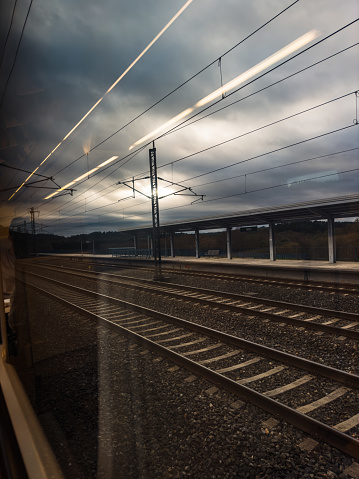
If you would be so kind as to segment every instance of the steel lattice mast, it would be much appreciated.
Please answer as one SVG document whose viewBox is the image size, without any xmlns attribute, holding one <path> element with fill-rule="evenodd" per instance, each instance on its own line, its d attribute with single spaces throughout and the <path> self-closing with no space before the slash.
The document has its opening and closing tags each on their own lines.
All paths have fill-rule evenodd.
<svg viewBox="0 0 359 479">
<path fill-rule="evenodd" d="M 156 152 L 155 145 L 153 141 L 153 148 L 149 150 L 150 177 L 151 189 L 152 216 L 153 230 L 153 253 L 155 268 L 155 273 L 154 280 L 162 279 L 161 256 L 160 232 L 159 209 L 157 175 Z"/>
</svg>

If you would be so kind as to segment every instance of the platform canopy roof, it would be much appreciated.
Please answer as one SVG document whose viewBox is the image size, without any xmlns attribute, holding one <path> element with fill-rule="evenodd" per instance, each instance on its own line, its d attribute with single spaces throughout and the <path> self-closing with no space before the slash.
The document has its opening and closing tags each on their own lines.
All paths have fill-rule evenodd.
<svg viewBox="0 0 359 479">
<path fill-rule="evenodd" d="M 260 208 L 241 212 L 234 212 L 227 215 L 204 217 L 172 223 L 160 224 L 161 233 L 180 232 L 185 232 L 199 230 L 208 230 L 232 228 L 247 226 L 262 225 L 267 225 L 271 223 L 281 223 L 290 221 L 309 220 L 321 220 L 359 217 L 359 195 L 354 195 L 324 199 L 316 201 Z M 152 234 L 152 225 L 143 226 L 143 227 L 119 230 L 121 232 L 133 235 L 137 234 Z"/>
</svg>

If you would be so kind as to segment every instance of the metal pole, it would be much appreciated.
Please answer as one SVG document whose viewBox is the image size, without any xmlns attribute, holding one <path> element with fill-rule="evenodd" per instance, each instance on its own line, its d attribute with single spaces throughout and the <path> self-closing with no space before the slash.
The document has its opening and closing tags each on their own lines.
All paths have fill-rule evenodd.
<svg viewBox="0 0 359 479">
<path fill-rule="evenodd" d="M 275 234 L 275 226 L 273 222 L 270 222 L 269 225 L 269 240 L 270 260 L 272 261 L 276 261 L 276 253 Z"/>
<path fill-rule="evenodd" d="M 161 262 L 160 229 L 159 218 L 158 187 L 157 182 L 156 147 L 153 141 L 153 148 L 149 150 L 150 177 L 151 187 L 152 218 L 153 226 L 153 253 L 155 268 L 155 272 L 154 279 L 159 280 L 163 279 L 162 275 Z"/>
<path fill-rule="evenodd" d="M 174 233 L 172 230 L 170 233 L 170 243 L 171 253 L 171 257 L 174 257 L 175 256 L 174 249 Z"/>
<path fill-rule="evenodd" d="M 227 257 L 228 259 L 232 259 L 233 258 L 232 243 L 232 229 L 231 227 L 227 227 L 226 229 L 227 233 Z"/>
<path fill-rule="evenodd" d="M 336 250 L 335 233 L 335 229 L 334 218 L 329 216 L 328 221 L 328 249 L 329 263 L 336 263 Z"/>
<path fill-rule="evenodd" d="M 4 297 L 3 286 L 2 271 L 1 254 L 1 250 L 0 252 L 0 302 L 1 300 L 0 309 L 0 314 L 1 332 L 1 336 L 3 348 L 2 352 L 3 356 L 2 360 L 3 359 L 7 363 L 9 358 L 7 333 L 6 320 L 5 308 Z"/>
<path fill-rule="evenodd" d="M 195 244 L 196 258 L 198 258 L 200 257 L 200 253 L 199 236 L 199 232 L 198 228 L 195 228 Z"/>
</svg>

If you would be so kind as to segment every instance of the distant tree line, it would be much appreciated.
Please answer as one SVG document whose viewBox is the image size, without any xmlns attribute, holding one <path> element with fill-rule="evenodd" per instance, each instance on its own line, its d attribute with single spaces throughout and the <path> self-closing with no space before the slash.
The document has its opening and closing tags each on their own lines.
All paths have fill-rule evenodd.
<svg viewBox="0 0 359 479">
<path fill-rule="evenodd" d="M 83 234 L 66 237 L 49 234 L 39 234 L 33 235 L 26 233 L 14 233 L 14 244 L 17 257 L 24 257 L 35 252 L 60 253 L 92 252 L 93 247 L 96 253 L 107 253 L 109 248 L 122 247 L 134 247 L 134 241 L 132 235 L 114 231 L 102 232 L 97 231 L 89 234 Z M 275 225 L 276 248 L 278 253 L 282 250 L 306 249 L 308 251 L 315 248 L 326 249 L 328 244 L 327 221 L 293 221 Z M 268 252 L 268 243 L 269 227 L 261 226 L 255 231 L 242 231 L 238 228 L 232 229 L 232 240 L 233 252 L 248 252 L 255 251 L 259 254 Z M 335 222 L 335 235 L 337 249 L 344 248 L 359 249 L 359 220 L 352 222 Z M 202 252 L 211 249 L 219 249 L 224 255 L 226 250 L 226 231 L 209 232 L 200 233 L 200 248 Z M 175 251 L 195 251 L 194 234 L 188 233 L 175 233 Z M 137 239 L 138 248 L 146 250 L 150 244 L 147 235 L 139 235 Z M 162 235 L 161 242 L 161 247 L 169 252 L 170 244 L 169 238 Z"/>
</svg>

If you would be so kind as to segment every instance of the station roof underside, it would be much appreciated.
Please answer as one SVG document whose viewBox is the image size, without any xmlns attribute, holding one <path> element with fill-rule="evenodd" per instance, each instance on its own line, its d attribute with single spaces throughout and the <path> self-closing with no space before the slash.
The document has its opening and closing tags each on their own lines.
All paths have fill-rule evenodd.
<svg viewBox="0 0 359 479">
<path fill-rule="evenodd" d="M 350 218 L 359 216 L 359 195 L 353 195 L 306 202 L 262 208 L 233 213 L 226 215 L 206 217 L 163 224 L 159 225 L 161 233 L 180 232 L 186 232 L 198 230 L 207 230 L 233 228 L 244 226 L 265 225 L 272 223 L 281 223 L 289 221 L 310 220 L 321 220 L 331 218 Z M 131 229 L 125 229 L 119 231 L 121 232 L 134 235 L 143 234 L 152 234 L 152 225 Z"/>
</svg>

